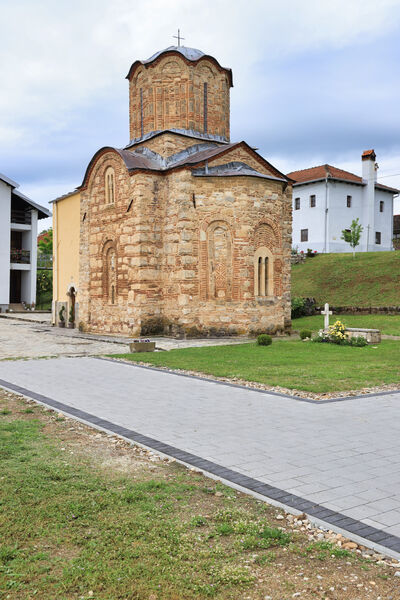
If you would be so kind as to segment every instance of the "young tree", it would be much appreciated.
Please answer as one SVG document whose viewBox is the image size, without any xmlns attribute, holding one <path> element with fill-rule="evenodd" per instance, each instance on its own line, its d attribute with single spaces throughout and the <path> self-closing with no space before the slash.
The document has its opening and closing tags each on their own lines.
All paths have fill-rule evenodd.
<svg viewBox="0 0 400 600">
<path fill-rule="evenodd" d="M 350 244 L 350 245 L 353 250 L 353 258 L 355 258 L 355 249 L 359 244 L 361 236 L 363 229 L 362 225 L 359 222 L 358 218 L 352 221 L 351 226 L 349 230 L 342 230 L 342 234 L 341 239 Z"/>
<path fill-rule="evenodd" d="M 48 255 L 52 255 L 53 251 L 53 233 L 52 228 L 50 228 L 46 231 L 42 232 L 43 233 L 39 236 L 43 236 L 38 243 L 38 249 L 40 254 Z"/>
</svg>

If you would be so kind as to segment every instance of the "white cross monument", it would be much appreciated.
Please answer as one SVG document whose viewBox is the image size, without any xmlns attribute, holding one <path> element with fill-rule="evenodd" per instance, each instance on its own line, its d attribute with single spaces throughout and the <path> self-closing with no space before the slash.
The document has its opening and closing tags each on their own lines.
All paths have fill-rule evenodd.
<svg viewBox="0 0 400 600">
<path fill-rule="evenodd" d="M 325 310 L 321 311 L 321 315 L 324 315 L 324 330 L 327 330 L 329 327 L 329 316 L 333 314 L 333 312 L 329 310 L 329 304 L 327 303 L 325 303 L 324 309 Z"/>
</svg>

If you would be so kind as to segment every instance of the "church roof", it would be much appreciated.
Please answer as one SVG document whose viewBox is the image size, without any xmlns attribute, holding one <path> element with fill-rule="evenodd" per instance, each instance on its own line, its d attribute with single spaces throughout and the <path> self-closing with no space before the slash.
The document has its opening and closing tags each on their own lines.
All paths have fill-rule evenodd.
<svg viewBox="0 0 400 600">
<path fill-rule="evenodd" d="M 92 169 L 98 157 L 106 152 L 115 151 L 123 160 L 127 169 L 131 173 L 138 171 L 150 171 L 164 173 L 173 169 L 200 166 L 205 166 L 204 174 L 201 170 L 191 172 L 196 176 L 205 176 L 209 175 L 222 176 L 240 176 L 247 175 L 264 177 L 264 173 L 260 173 L 244 163 L 227 163 L 223 169 L 216 170 L 211 172 L 211 167 L 208 167 L 208 161 L 216 157 L 221 156 L 234 148 L 244 148 L 269 170 L 272 175 L 265 175 L 268 178 L 288 182 L 288 178 L 269 163 L 244 142 L 232 143 L 221 145 L 211 142 L 197 143 L 166 158 L 144 146 L 132 150 L 128 149 L 118 149 L 110 147 L 105 147 L 101 149 L 94 155 L 87 168 L 81 187 L 85 189 Z"/>
<path fill-rule="evenodd" d="M 181 53 L 187 60 L 194 61 L 198 60 L 206 54 L 200 50 L 195 48 L 191 48 L 183 46 L 171 46 L 167 48 L 159 51 L 154 54 L 146 60 L 142 61 L 143 64 L 151 63 L 163 53 L 173 51 Z"/>
<path fill-rule="evenodd" d="M 198 49 L 181 46 L 170 46 L 153 54 L 151 57 L 145 60 L 137 60 L 132 64 L 126 77 L 126 79 L 131 79 L 136 69 L 141 65 L 146 67 L 156 61 L 161 57 L 168 54 L 177 54 L 182 56 L 186 61 L 196 63 L 203 59 L 210 59 L 220 70 L 225 71 L 228 75 L 230 86 L 233 87 L 233 81 L 232 70 L 228 68 L 222 67 L 218 61 L 213 56 L 205 54 L 205 53 Z"/>
<path fill-rule="evenodd" d="M 233 161 L 226 164 L 208 167 L 204 167 L 192 170 L 192 175 L 198 177 L 218 177 L 241 176 L 246 176 L 255 177 L 278 181 L 287 182 L 287 177 L 277 177 L 261 173 L 245 163 L 238 161 Z"/>
<path fill-rule="evenodd" d="M 147 133 L 140 137 L 132 139 L 124 149 L 128 149 L 137 144 L 141 144 L 145 141 L 166 133 L 171 133 L 182 136 L 186 137 L 190 137 L 201 140 L 206 141 L 212 141 L 225 144 L 229 143 L 226 138 L 220 135 L 208 133 L 200 132 L 193 130 L 184 129 L 178 128 L 168 128 L 170 129 L 158 130 L 152 131 Z"/>
<path fill-rule="evenodd" d="M 366 185 L 361 176 L 352 173 L 338 168 L 328 164 L 318 166 L 288 173 L 288 177 L 294 180 L 294 186 L 321 180 L 328 178 L 360 185 Z M 375 183 L 375 188 L 394 193 L 400 192 L 395 188 L 390 187 L 380 183 Z M 372 151 L 366 151 L 368 155 Z"/>
</svg>

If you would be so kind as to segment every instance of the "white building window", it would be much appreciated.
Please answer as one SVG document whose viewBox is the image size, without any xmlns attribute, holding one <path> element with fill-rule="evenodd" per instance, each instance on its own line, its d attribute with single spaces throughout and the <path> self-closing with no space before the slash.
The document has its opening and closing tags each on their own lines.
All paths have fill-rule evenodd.
<svg viewBox="0 0 400 600">
<path fill-rule="evenodd" d="M 301 242 L 308 242 L 308 229 L 302 229 L 301 232 Z"/>
<path fill-rule="evenodd" d="M 351 208 L 352 204 L 352 197 L 353 196 L 349 195 L 347 197 L 347 207 L 350 208 Z"/>
<path fill-rule="evenodd" d="M 384 201 L 380 201 L 379 205 L 379 209 L 382 214 L 384 211 Z"/>
<path fill-rule="evenodd" d="M 310 206 L 311 208 L 316 206 L 316 196 L 314 195 L 310 195 Z"/>
<path fill-rule="evenodd" d="M 381 232 L 375 232 L 375 243 L 378 245 L 382 244 L 381 243 Z"/>
<path fill-rule="evenodd" d="M 300 208 L 300 198 L 298 197 L 296 198 L 295 199 L 295 210 L 299 210 Z"/>
</svg>

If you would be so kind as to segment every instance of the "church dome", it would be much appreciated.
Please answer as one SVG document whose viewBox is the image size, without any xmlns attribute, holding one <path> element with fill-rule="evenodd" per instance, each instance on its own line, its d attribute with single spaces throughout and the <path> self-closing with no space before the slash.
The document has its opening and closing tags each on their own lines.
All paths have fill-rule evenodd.
<svg viewBox="0 0 400 600">
<path fill-rule="evenodd" d="M 200 50 L 195 48 L 191 48 L 183 46 L 171 46 L 159 51 L 154 54 L 148 59 L 142 62 L 142 64 L 147 64 L 152 62 L 162 54 L 168 52 L 175 51 L 173 52 L 178 52 L 183 55 L 186 59 L 191 61 L 195 61 L 199 60 L 203 56 L 206 54 Z"/>
<path fill-rule="evenodd" d="M 129 80 L 130 114 L 130 140 L 139 139 L 155 131 L 177 129 L 196 132 L 218 137 L 229 142 L 230 101 L 229 96 L 232 85 L 232 71 L 220 65 L 214 57 L 198 49 L 184 46 L 171 46 L 157 52 L 146 60 L 136 60 L 132 65 L 126 78 Z"/>
</svg>

